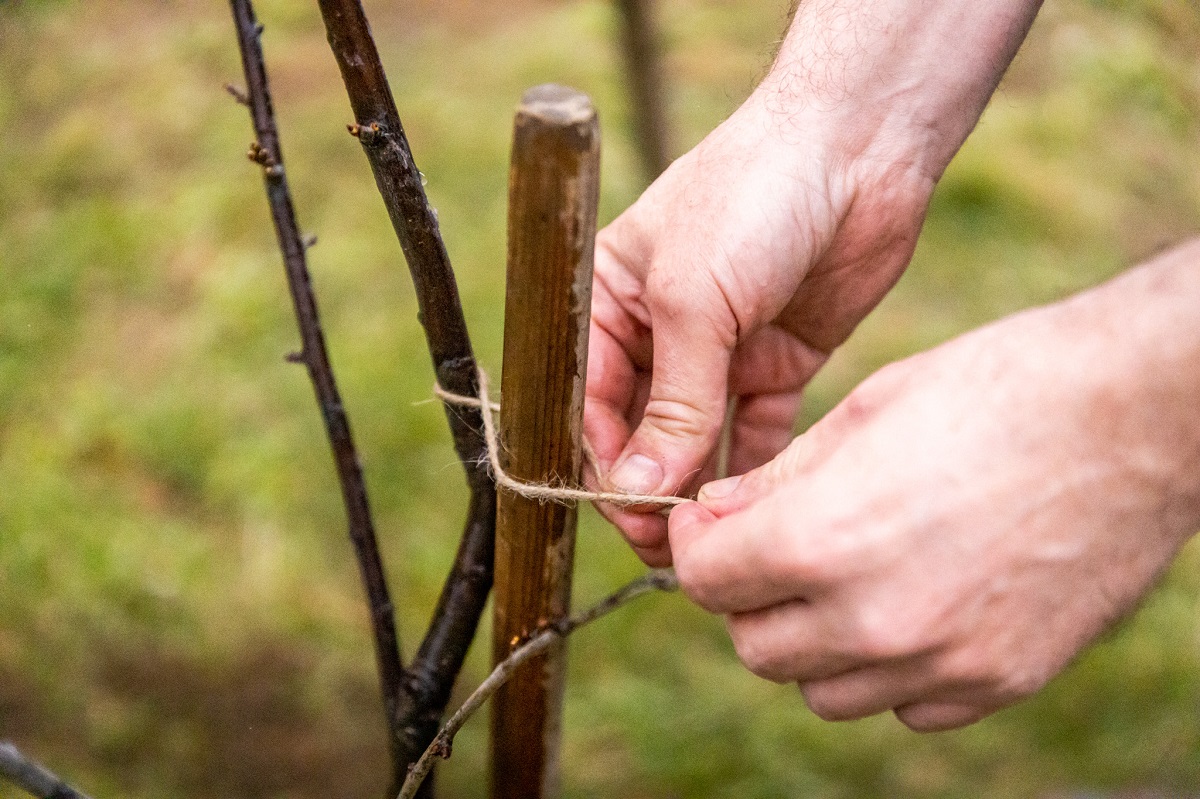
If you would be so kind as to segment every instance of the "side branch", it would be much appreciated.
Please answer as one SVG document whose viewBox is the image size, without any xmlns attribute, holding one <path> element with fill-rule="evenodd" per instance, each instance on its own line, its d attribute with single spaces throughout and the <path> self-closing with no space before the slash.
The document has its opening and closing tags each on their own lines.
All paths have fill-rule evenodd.
<svg viewBox="0 0 1200 799">
<path fill-rule="evenodd" d="M 392 745 L 396 740 L 396 717 L 402 691 L 403 671 L 391 599 L 378 546 L 364 478 L 348 420 L 328 356 L 306 260 L 306 245 L 298 226 L 284 169 L 260 41 L 262 26 L 257 22 L 250 0 L 231 0 L 247 87 L 244 103 L 249 107 L 257 140 L 250 146 L 249 157 L 262 166 L 267 195 L 301 335 L 302 348 L 299 354 L 290 358 L 304 363 L 312 382 L 334 456 L 352 541 L 369 603 L 378 670 Z"/>
<path fill-rule="evenodd" d="M 508 657 L 497 665 L 489 675 L 450 718 L 410 771 L 397 799 L 412 799 L 437 758 L 450 758 L 454 738 L 465 723 L 496 691 L 510 679 L 518 667 L 549 649 L 552 645 L 581 627 L 591 623 L 644 594 L 654 591 L 675 591 L 679 583 L 671 570 L 655 570 L 631 582 L 583 612 L 549 625 L 512 651 Z"/>
<path fill-rule="evenodd" d="M 360 140 L 405 256 L 415 288 L 419 311 L 438 384 L 459 395 L 474 396 L 478 394 L 475 360 L 454 275 L 433 208 L 429 204 L 360 0 L 318 0 L 331 48 L 339 67 L 356 120 L 349 131 Z M 496 505 L 495 488 L 485 464 L 486 451 L 478 409 L 445 408 L 455 448 L 462 463 L 471 492 L 470 507 L 455 562 L 445 584 L 428 631 L 406 675 L 398 726 L 401 731 L 400 759 L 394 762 L 398 786 L 408 764 L 414 761 L 432 739 L 483 612 L 492 583 Z"/>
<path fill-rule="evenodd" d="M 0 777 L 10 782 L 31 795 L 43 799 L 89 799 L 88 796 L 72 788 L 47 769 L 38 763 L 27 758 L 11 742 L 0 742 Z"/>
</svg>

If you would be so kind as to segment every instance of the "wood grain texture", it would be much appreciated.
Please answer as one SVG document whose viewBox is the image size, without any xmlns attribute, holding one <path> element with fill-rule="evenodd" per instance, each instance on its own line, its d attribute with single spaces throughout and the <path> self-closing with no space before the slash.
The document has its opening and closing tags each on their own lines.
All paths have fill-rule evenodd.
<svg viewBox="0 0 1200 799">
<path fill-rule="evenodd" d="M 506 312 L 500 428 L 504 467 L 514 477 L 527 481 L 576 484 L 580 478 L 582 422 L 599 174 L 599 130 L 595 112 L 586 95 L 560 86 L 542 85 L 526 92 L 516 114 L 510 180 Z M 493 659 L 497 663 L 548 623 L 568 615 L 577 509 L 559 504 L 543 504 L 503 490 L 498 501 Z M 543 655 L 527 662 L 497 694 L 492 709 L 492 795 L 495 799 L 549 797 L 558 795 L 558 755 L 566 652 L 560 642 Z"/>
</svg>

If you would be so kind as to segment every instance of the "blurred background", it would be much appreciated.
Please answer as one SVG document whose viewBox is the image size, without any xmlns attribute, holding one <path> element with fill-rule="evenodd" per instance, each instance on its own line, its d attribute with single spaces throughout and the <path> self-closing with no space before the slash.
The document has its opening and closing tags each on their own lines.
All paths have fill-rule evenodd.
<svg viewBox="0 0 1200 799">
<path fill-rule="evenodd" d="M 251 135 L 247 114 L 221 88 L 242 81 L 229 11 L 223 2 L 7 0 L 0 3 L 0 732 L 98 797 L 379 797 L 387 778 L 368 624 L 326 442 L 304 369 L 283 362 L 298 340 L 258 172 L 243 156 Z M 888 716 L 831 726 L 810 715 L 794 688 L 764 683 L 739 668 L 721 623 L 676 596 L 649 597 L 573 638 L 563 763 L 568 797 L 1132 797 L 1200 795 L 1200 553 L 1193 545 L 1138 613 L 1037 697 L 966 730 L 919 737 Z M 802 423 L 810 425 L 874 369 L 987 321 L 1093 284 L 1200 229 L 1200 16 L 1190 0 L 1050 0 L 989 110 L 939 187 L 912 269 L 813 384 Z M 310 258 L 329 343 L 363 457 L 408 653 L 419 639 L 457 542 L 466 493 L 438 405 L 427 403 L 432 379 L 405 267 L 358 143 L 345 133 L 350 111 L 313 3 L 261 0 L 258 11 L 300 224 L 321 238 Z M 600 1 L 369 0 L 366 4 L 430 198 L 438 208 L 482 364 L 498 375 L 502 328 L 506 170 L 511 111 L 524 87 L 556 80 L 591 93 L 604 128 L 602 223 L 628 205 L 643 188 L 612 5 Z M 658 5 L 676 151 L 697 141 L 736 106 L 762 74 L 786 19 L 783 0 L 662 0 Z M 580 534 L 575 603 L 585 605 L 642 570 L 614 532 L 585 510 Z M 484 796 L 484 716 L 463 731 L 440 780 L 445 796 Z M 484 676 L 486 647 L 476 647 L 459 695 Z"/>
</svg>

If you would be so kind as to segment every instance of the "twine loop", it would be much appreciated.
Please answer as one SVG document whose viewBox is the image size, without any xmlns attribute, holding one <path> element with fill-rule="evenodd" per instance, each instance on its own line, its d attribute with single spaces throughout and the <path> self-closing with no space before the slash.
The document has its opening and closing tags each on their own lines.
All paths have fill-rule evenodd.
<svg viewBox="0 0 1200 799">
<path fill-rule="evenodd" d="M 522 480 L 509 475 L 501 465 L 499 440 L 494 415 L 500 408 L 499 404 L 490 400 L 487 373 L 481 368 L 477 370 L 478 396 L 471 397 L 448 391 L 438 384 L 434 384 L 433 393 L 445 403 L 455 406 L 480 409 L 483 424 L 488 463 L 497 485 L 517 495 L 541 502 L 571 503 L 581 501 L 604 502 L 623 507 L 650 505 L 666 508 L 691 501 L 683 497 L 640 494 L 614 490 L 596 491 Z M 582 444 L 585 457 L 600 482 L 606 482 L 593 449 L 584 436 Z"/>
</svg>

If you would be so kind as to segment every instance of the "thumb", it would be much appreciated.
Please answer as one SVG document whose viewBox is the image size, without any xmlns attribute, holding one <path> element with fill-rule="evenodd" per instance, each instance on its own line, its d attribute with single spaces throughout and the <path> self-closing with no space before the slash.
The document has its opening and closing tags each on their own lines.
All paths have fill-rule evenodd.
<svg viewBox="0 0 1200 799">
<path fill-rule="evenodd" d="M 731 476 L 705 484 L 700 488 L 697 499 L 703 507 L 718 517 L 723 517 L 744 509 L 794 477 L 812 463 L 815 450 L 813 438 L 811 432 L 793 439 L 789 446 L 767 463 L 742 475 Z"/>
<path fill-rule="evenodd" d="M 725 415 L 731 354 L 737 338 L 736 325 L 714 320 L 702 311 L 680 309 L 673 303 L 666 303 L 667 308 L 652 306 L 653 363 L 650 390 L 641 421 L 614 465 L 608 481 L 617 488 L 632 493 L 654 494 L 677 493 L 708 461 L 717 444 Z"/>
</svg>

